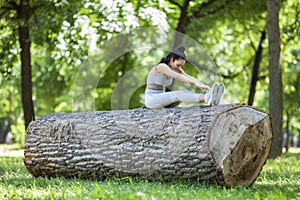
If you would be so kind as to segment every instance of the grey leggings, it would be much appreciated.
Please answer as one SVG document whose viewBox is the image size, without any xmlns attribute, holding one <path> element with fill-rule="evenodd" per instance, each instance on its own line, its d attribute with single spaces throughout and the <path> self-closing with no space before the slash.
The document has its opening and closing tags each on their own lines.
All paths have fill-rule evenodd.
<svg viewBox="0 0 300 200">
<path fill-rule="evenodd" d="M 200 101 L 200 97 L 204 94 L 195 93 L 185 90 L 173 91 L 169 92 L 165 92 L 162 90 L 156 90 L 146 89 L 145 94 L 145 104 L 147 108 L 152 108 L 150 109 L 157 108 L 162 108 L 174 103 L 178 102 L 178 103 L 182 102 L 189 103 L 199 103 Z"/>
</svg>

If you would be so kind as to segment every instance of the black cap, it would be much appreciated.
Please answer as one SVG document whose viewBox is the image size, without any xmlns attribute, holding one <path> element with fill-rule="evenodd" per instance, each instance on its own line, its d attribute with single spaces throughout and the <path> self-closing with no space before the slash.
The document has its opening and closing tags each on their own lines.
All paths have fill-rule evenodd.
<svg viewBox="0 0 300 200">
<path fill-rule="evenodd" d="M 182 46 L 179 46 L 174 50 L 171 52 L 181 57 L 185 60 L 186 60 L 186 54 L 184 53 L 185 49 L 185 47 L 181 45 Z"/>
</svg>

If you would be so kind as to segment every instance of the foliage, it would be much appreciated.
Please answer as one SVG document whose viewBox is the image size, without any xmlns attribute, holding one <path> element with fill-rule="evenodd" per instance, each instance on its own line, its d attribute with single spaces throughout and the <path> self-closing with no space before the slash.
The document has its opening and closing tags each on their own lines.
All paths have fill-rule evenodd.
<svg viewBox="0 0 300 200">
<path fill-rule="evenodd" d="M 84 43 L 84 36 L 80 35 L 81 29 L 81 25 L 77 19 L 76 14 L 84 1 L 79 1 L 70 1 L 29 1 L 31 10 L 30 27 L 31 52 L 34 90 L 33 98 L 37 115 L 38 116 L 54 111 L 56 106 L 61 105 L 59 101 L 66 88 L 72 81 L 74 75 L 67 71 L 75 69 L 79 62 L 83 60 L 88 51 L 87 47 Z M 21 51 L 18 42 L 18 28 L 22 22 L 18 17 L 19 1 L 1 1 L 0 16 L 1 35 L 3 35 L 3 39 L 0 43 L 1 48 L 0 53 L 1 57 L 0 62 L 0 78 L 1 86 L 0 91 L 3 95 L 0 96 L 0 102 L 11 108 L 2 110 L 0 115 L 4 115 L 11 121 L 13 133 L 20 143 L 24 142 L 24 127 L 19 116 L 22 115 L 22 105 L 20 95 L 21 91 L 20 78 L 21 70 L 18 55 Z M 12 84 L 13 81 L 13 87 L 9 88 Z"/>
<path fill-rule="evenodd" d="M 300 125 L 300 117 L 299 92 L 300 87 L 299 83 L 300 73 L 299 69 L 300 65 L 299 61 L 300 59 L 299 39 L 300 31 L 300 17 L 299 19 L 300 11 L 300 3 L 297 1 L 283 1 L 283 7 L 281 11 L 282 15 L 287 17 L 281 18 L 282 32 L 283 50 L 282 63 L 283 71 L 284 109 L 284 119 L 286 126 L 290 125 L 290 130 L 295 136 L 299 135 Z"/>
<path fill-rule="evenodd" d="M 172 38 L 179 21 L 184 0 L 153 0 L 147 1 L 143 0 L 85 1 L 73 0 L 69 1 L 45 0 L 38 1 L 31 0 L 29 5 L 33 8 L 30 20 L 31 48 L 33 83 L 33 99 L 37 118 L 50 112 L 62 112 L 134 108 L 143 106 L 143 94 L 148 69 L 159 61 L 174 45 Z M 186 40 L 188 57 L 192 61 L 186 64 L 185 71 L 208 84 L 216 82 L 225 82 L 226 90 L 222 103 L 247 102 L 255 53 L 259 40 L 261 32 L 266 26 L 266 0 L 261 1 L 245 0 L 215 0 L 211 1 L 191 0 L 187 11 L 188 21 L 185 36 L 201 46 L 202 50 L 197 49 L 194 44 Z M 11 120 L 14 136 L 24 140 L 24 127 L 22 123 L 21 97 L 19 48 L 18 41 L 16 11 L 12 9 L 5 13 L 3 9 L 12 6 L 18 0 L 8 1 L 2 0 L 0 4 L 0 33 L 2 37 L 0 47 L 0 118 L 7 118 Z M 282 38 L 282 58 L 285 116 L 289 112 L 293 113 L 290 123 L 294 132 L 298 132 L 300 125 L 298 98 L 299 81 L 299 51 L 298 47 L 300 26 L 299 22 L 300 4 L 297 0 L 282 1 L 280 21 Z M 254 103 L 255 106 L 268 112 L 268 44 L 265 42 Z M 175 84 L 175 88 L 193 90 L 199 92 L 196 88 L 186 85 L 180 86 Z M 156 33 L 149 31 L 146 27 L 161 31 Z M 198 70 L 196 64 L 209 70 Z"/>
<path fill-rule="evenodd" d="M 300 184 L 299 174 L 300 168 L 300 155 L 299 150 L 296 152 L 283 154 L 283 157 L 273 160 L 268 160 L 256 182 L 251 187 L 237 187 L 228 189 L 218 186 L 184 182 L 180 181 L 166 182 L 158 181 L 150 182 L 144 179 L 130 178 L 115 178 L 113 177 L 103 181 L 57 178 L 34 178 L 27 172 L 21 158 L 7 157 L 0 157 L 1 166 L 0 167 L 0 199 L 89 199 L 233 199 L 292 199 L 296 199 L 300 198 L 300 192 L 299 188 Z"/>
<path fill-rule="evenodd" d="M 226 98 L 227 102 L 247 102 L 248 97 L 248 93 L 246 93 L 250 88 L 252 67 L 253 68 L 255 52 L 257 48 L 261 33 L 265 29 L 266 23 L 265 16 L 266 14 L 265 1 L 256 2 L 250 1 L 240 1 L 238 4 L 238 9 L 233 7 L 232 2 L 225 5 L 225 10 L 220 11 L 196 21 L 191 25 L 191 29 L 189 33 L 202 44 L 204 48 L 215 63 L 217 72 L 218 72 L 226 86 Z M 265 49 L 260 71 L 260 84 L 258 86 L 257 90 L 265 90 L 267 85 L 265 80 L 267 76 L 267 59 L 266 55 L 267 51 Z M 254 105 L 267 110 L 267 105 L 262 105 L 258 103 L 261 98 L 258 98 Z M 200 28 L 200 34 L 196 30 Z M 267 101 L 264 95 L 264 101 Z"/>
</svg>

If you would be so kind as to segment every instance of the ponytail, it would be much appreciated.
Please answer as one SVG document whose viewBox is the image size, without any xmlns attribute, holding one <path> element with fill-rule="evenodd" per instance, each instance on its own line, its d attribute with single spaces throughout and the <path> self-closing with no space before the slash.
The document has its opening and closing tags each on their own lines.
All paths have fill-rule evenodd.
<svg viewBox="0 0 300 200">
<path fill-rule="evenodd" d="M 172 57 L 171 57 L 169 53 L 167 56 L 162 58 L 160 62 L 161 63 L 169 64 L 170 61 Z"/>
</svg>

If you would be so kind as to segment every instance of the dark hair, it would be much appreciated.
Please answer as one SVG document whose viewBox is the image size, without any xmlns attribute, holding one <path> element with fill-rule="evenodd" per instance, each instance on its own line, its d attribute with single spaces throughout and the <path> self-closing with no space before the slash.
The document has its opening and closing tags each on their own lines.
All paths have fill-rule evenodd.
<svg viewBox="0 0 300 200">
<path fill-rule="evenodd" d="M 184 46 L 180 46 L 178 47 L 167 55 L 167 56 L 161 59 L 160 63 L 170 64 L 169 63 L 172 58 L 175 60 L 182 59 L 182 60 L 186 60 L 186 54 L 184 53 L 185 49 L 185 47 Z"/>
</svg>

